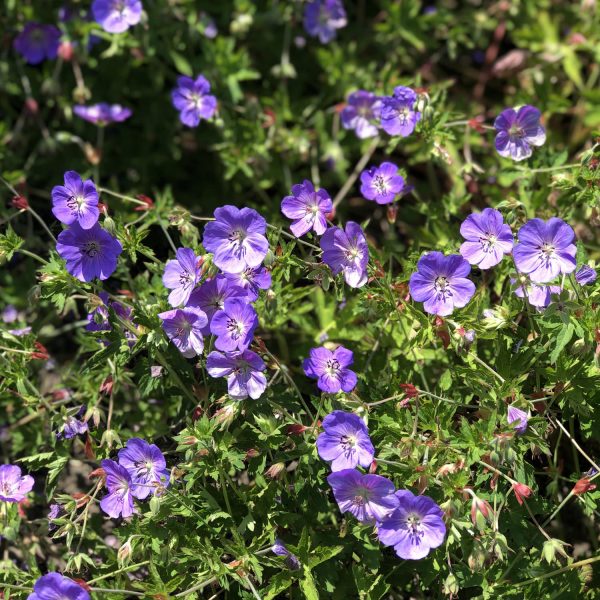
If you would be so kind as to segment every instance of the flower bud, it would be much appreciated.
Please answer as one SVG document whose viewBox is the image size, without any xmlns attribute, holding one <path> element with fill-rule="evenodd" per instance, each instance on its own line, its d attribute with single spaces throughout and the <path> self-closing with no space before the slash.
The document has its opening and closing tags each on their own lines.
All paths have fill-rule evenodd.
<svg viewBox="0 0 600 600">
<path fill-rule="evenodd" d="M 524 498 L 528 498 L 533 492 L 531 488 L 524 484 L 516 482 L 512 484 L 512 489 L 519 504 L 522 505 L 524 500 Z"/>
<path fill-rule="evenodd" d="M 550 564 L 555 560 L 559 562 L 556 556 L 557 553 L 564 557 L 564 558 L 568 558 L 568 554 L 563 548 L 566 544 L 560 540 L 552 538 L 543 543 L 542 555 L 545 560 Z"/>
<path fill-rule="evenodd" d="M 67 62 L 71 61 L 73 57 L 74 51 L 72 43 L 67 40 L 63 40 L 60 44 L 57 51 L 58 56 L 63 60 Z"/>
<path fill-rule="evenodd" d="M 128 564 L 133 553 L 132 538 L 130 537 L 119 549 L 117 553 L 117 559 L 120 565 Z"/>
<path fill-rule="evenodd" d="M 116 236 L 116 226 L 114 220 L 110 217 L 105 217 L 103 224 L 104 229 L 114 237 Z"/>
<path fill-rule="evenodd" d="M 27 210 L 29 209 L 29 205 L 28 201 L 24 196 L 18 195 L 12 198 L 11 202 L 11 206 L 16 209 L 21 210 Z"/>
<path fill-rule="evenodd" d="M 584 477 L 578 480 L 572 490 L 573 495 L 581 495 L 589 491 L 592 491 L 596 489 L 596 484 L 591 483 L 591 481 L 588 477 Z"/>
<path fill-rule="evenodd" d="M 472 490 L 465 488 L 472 497 L 471 514 L 471 522 L 481 530 L 485 529 L 487 521 L 492 522 L 494 518 L 494 513 L 492 508 L 488 502 L 478 497 Z"/>
<path fill-rule="evenodd" d="M 280 479 L 283 475 L 285 471 L 285 463 L 281 462 L 277 462 L 270 466 L 265 473 L 266 476 L 273 479 Z"/>
</svg>

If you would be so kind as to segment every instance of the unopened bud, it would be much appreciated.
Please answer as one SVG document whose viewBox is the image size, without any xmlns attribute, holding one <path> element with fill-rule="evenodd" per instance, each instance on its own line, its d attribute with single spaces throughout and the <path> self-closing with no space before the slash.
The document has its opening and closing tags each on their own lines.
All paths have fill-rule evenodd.
<svg viewBox="0 0 600 600">
<path fill-rule="evenodd" d="M 11 206 L 16 209 L 21 210 L 25 210 L 29 209 L 29 204 L 27 199 L 23 196 L 17 195 L 12 198 L 11 202 Z"/>
<path fill-rule="evenodd" d="M 278 479 L 282 477 L 285 470 L 285 463 L 280 462 L 274 464 L 268 468 L 265 474 L 269 477 L 273 479 Z"/>
</svg>

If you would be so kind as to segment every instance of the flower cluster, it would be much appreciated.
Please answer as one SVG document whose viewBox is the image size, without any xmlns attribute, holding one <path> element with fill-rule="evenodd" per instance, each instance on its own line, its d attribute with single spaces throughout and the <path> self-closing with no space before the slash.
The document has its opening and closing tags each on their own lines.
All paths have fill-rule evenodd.
<svg viewBox="0 0 600 600">
<path fill-rule="evenodd" d="M 127 441 L 127 445 L 118 452 L 118 462 L 107 458 L 100 463 L 106 475 L 106 486 L 109 492 L 100 502 L 101 509 L 112 518 L 129 517 L 135 512 L 133 498 L 143 500 L 159 488 L 166 488 L 169 484 L 169 476 L 163 454 L 155 444 L 150 444 L 141 438 L 132 438 Z"/>
<path fill-rule="evenodd" d="M 327 480 L 332 489 L 334 497 L 342 513 L 349 512 L 362 523 L 376 526 L 379 541 L 386 546 L 393 546 L 396 553 L 402 559 L 421 559 L 443 543 L 446 532 L 442 509 L 428 496 L 416 496 L 407 490 L 396 490 L 394 484 L 387 478 L 374 474 L 365 474 L 357 469 L 359 465 L 366 468 L 371 465 L 375 453 L 366 425 L 362 419 L 353 413 L 334 411 L 323 420 L 324 432 L 319 435 L 316 443 L 319 456 L 330 462 L 332 471 Z"/>
<path fill-rule="evenodd" d="M 266 388 L 265 365 L 261 357 L 249 348 L 258 324 L 258 317 L 252 303 L 258 299 L 259 290 L 270 288 L 271 275 L 262 264 L 270 247 L 266 238 L 266 222 L 255 210 L 247 208 L 239 209 L 229 204 L 215 210 L 215 220 L 206 224 L 202 245 L 212 255 L 212 262 L 222 271 L 210 278 L 205 278 L 204 258 L 196 255 L 191 248 L 177 249 L 176 259 L 168 261 L 163 276 L 163 283 L 170 291 L 169 302 L 174 309 L 159 314 L 166 335 L 186 358 L 202 354 L 204 347 L 204 336 L 215 335 L 214 350 L 206 357 L 206 367 L 210 376 L 227 378 L 229 396 L 235 399 L 259 398 Z"/>
<path fill-rule="evenodd" d="M 32 489 L 34 484 L 34 479 L 29 475 L 22 475 L 19 467 L 15 465 L 4 464 L 0 466 L 0 501 L 7 502 L 21 502 Z"/>
</svg>

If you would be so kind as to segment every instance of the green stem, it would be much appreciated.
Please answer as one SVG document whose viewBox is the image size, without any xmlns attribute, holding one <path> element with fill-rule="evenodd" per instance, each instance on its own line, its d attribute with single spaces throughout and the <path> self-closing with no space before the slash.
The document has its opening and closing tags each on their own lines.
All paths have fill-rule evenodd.
<svg viewBox="0 0 600 600">
<path fill-rule="evenodd" d="M 566 566 L 546 574 L 535 577 L 519 583 L 512 584 L 513 587 L 522 587 L 538 581 L 550 578 L 573 569 L 582 567 L 591 564 L 600 560 L 600 556 L 594 557 L 579 561 Z"/>
<path fill-rule="evenodd" d="M 114 571 L 108 574 L 97 577 L 87 582 L 89 586 L 100 581 L 114 576 L 123 572 L 131 571 L 150 563 L 151 561 L 147 560 L 133 565 L 126 566 L 116 571 Z"/>
<path fill-rule="evenodd" d="M 22 248 L 19 248 L 15 251 L 32 258 L 44 265 L 48 264 L 48 261 L 47 261 L 38 255 L 34 253 Z"/>
</svg>

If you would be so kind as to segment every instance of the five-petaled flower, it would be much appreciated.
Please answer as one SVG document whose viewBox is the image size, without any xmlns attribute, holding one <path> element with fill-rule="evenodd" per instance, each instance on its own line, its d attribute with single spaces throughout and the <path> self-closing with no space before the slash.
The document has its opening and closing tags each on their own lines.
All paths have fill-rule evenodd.
<svg viewBox="0 0 600 600">
<path fill-rule="evenodd" d="M 139 23 L 141 19 L 142 9 L 142 4 L 140 0 L 94 0 L 92 6 L 92 10 L 95 21 L 102 26 L 104 30 L 110 33 L 121 33 L 125 31 L 130 27 Z"/>
<path fill-rule="evenodd" d="M 249 267 L 238 273 L 228 273 L 224 275 L 226 279 L 230 281 L 234 289 L 239 288 L 245 290 L 248 301 L 253 302 L 257 300 L 259 295 L 259 290 L 268 290 L 271 286 L 271 274 L 263 265 L 256 268 Z"/>
<path fill-rule="evenodd" d="M 254 268 L 259 266 L 267 254 L 269 247 L 265 234 L 266 230 L 266 220 L 254 210 L 246 207 L 241 209 L 231 205 L 226 205 L 216 209 L 214 213 L 215 220 L 206 224 L 204 231 L 203 244 L 205 249 L 214 254 L 213 263 L 225 273 L 238 273 L 248 267 Z"/>
<path fill-rule="evenodd" d="M 31 490 L 34 484 L 34 479 L 29 475 L 22 475 L 20 467 L 8 464 L 4 464 L 0 466 L 0 501 L 9 502 L 21 502 Z"/>
<path fill-rule="evenodd" d="M 519 436 L 525 433 L 527 429 L 529 416 L 526 412 L 514 406 L 510 405 L 507 411 L 507 419 L 509 424 L 517 423 L 512 427 Z"/>
<path fill-rule="evenodd" d="M 188 306 L 182 309 L 176 309 L 160 313 L 158 315 L 162 322 L 162 326 L 167 336 L 177 348 L 182 353 L 184 357 L 189 358 L 202 354 L 204 346 L 203 332 L 208 325 L 208 319 L 205 313 L 201 309 L 194 307 Z"/>
<path fill-rule="evenodd" d="M 293 221 L 289 228 L 296 237 L 300 237 L 312 229 L 318 235 L 322 235 L 327 230 L 327 222 L 326 215 L 333 210 L 331 198 L 327 191 L 323 189 L 316 191 L 311 181 L 306 180 L 301 184 L 292 185 L 292 195 L 284 197 L 281 204 L 281 212 Z"/>
<path fill-rule="evenodd" d="M 247 398 L 258 399 L 263 393 L 267 386 L 267 382 L 264 372 L 266 368 L 265 363 L 259 355 L 252 351 L 247 349 L 241 352 L 227 352 L 223 353 L 216 351 L 211 352 L 207 357 L 206 366 L 208 374 L 212 377 L 227 377 L 228 393 L 231 398 L 238 400 Z"/>
<path fill-rule="evenodd" d="M 462 308 L 469 302 L 475 292 L 475 284 L 467 278 L 471 268 L 468 262 L 459 255 L 444 256 L 441 252 L 435 251 L 422 256 L 417 263 L 417 271 L 411 275 L 409 282 L 410 293 L 414 300 L 424 303 L 424 310 L 429 313 L 444 316 L 450 315 L 455 308 Z"/>
<path fill-rule="evenodd" d="M 109 459 L 101 460 L 101 465 L 106 475 L 106 486 L 109 492 L 100 502 L 100 508 L 109 516 L 113 518 L 121 517 L 126 518 L 132 515 L 134 511 L 133 496 L 132 492 L 133 484 L 129 471 L 115 461 Z"/>
<path fill-rule="evenodd" d="M 460 246 L 460 254 L 472 265 L 476 265 L 483 270 L 488 269 L 500 263 L 504 254 L 509 254 L 512 250 L 514 241 L 510 226 L 504 223 L 502 215 L 499 211 L 491 208 L 486 208 L 482 212 L 469 215 L 461 225 L 460 232 L 466 241 Z"/>
<path fill-rule="evenodd" d="M 367 283 L 367 266 L 369 258 L 368 245 L 363 230 L 356 222 L 348 221 L 345 230 L 338 227 L 330 227 L 321 238 L 320 245 L 323 252 L 322 259 L 331 269 L 334 275 L 342 272 L 346 282 L 350 287 L 359 288 Z"/>
<path fill-rule="evenodd" d="M 172 307 L 176 307 L 187 303 L 192 292 L 201 278 L 201 274 L 200 257 L 196 255 L 192 249 L 188 248 L 179 248 L 176 253 L 176 259 L 169 260 L 166 264 L 162 280 L 166 288 L 172 290 L 169 295 L 168 300 Z"/>
<path fill-rule="evenodd" d="M 497 133 L 495 143 L 496 149 L 502 157 L 509 157 L 516 161 L 524 160 L 532 155 L 532 146 L 542 146 L 546 139 L 545 129 L 540 124 L 540 111 L 532 106 L 526 105 L 517 109 L 511 108 L 503 110 L 493 123 Z"/>
<path fill-rule="evenodd" d="M 98 194 L 94 182 L 90 179 L 83 181 L 80 175 L 74 171 L 67 171 L 64 175 L 64 186 L 54 186 L 51 194 L 53 205 L 52 212 L 59 221 L 68 225 L 77 222 L 84 229 L 91 229 L 99 219 Z"/>
<path fill-rule="evenodd" d="M 372 524 L 383 521 L 398 505 L 399 501 L 395 494 L 394 484 L 387 478 L 372 474 L 364 474 L 355 469 L 346 469 L 329 474 L 327 480 L 332 489 L 334 497 L 342 513 L 349 512 L 361 522 L 367 524 Z"/>
<path fill-rule="evenodd" d="M 353 390 L 357 383 L 357 375 L 349 368 L 353 363 L 353 352 L 339 345 L 333 352 L 324 347 L 314 348 L 310 349 L 310 357 L 304 360 L 303 366 L 305 374 L 309 377 L 317 379 L 317 384 L 320 390 L 329 393 L 337 393 L 341 390 L 345 392 L 349 392 Z"/>
<path fill-rule="evenodd" d="M 378 526 L 378 537 L 381 543 L 387 546 L 394 546 L 395 553 L 402 559 L 418 560 L 428 555 L 431 549 L 437 548 L 443 543 L 446 532 L 442 509 L 429 496 L 417 496 L 406 490 L 398 490 L 395 495 L 398 500 L 398 506 Z"/>
<path fill-rule="evenodd" d="M 405 188 L 405 182 L 403 177 L 398 174 L 398 167 L 394 164 L 390 162 L 385 162 L 378 166 L 373 166 L 363 171 L 360 176 L 361 185 L 360 189 L 361 193 L 367 200 L 371 200 L 381 205 L 392 203 L 398 194 L 402 193 Z"/>
<path fill-rule="evenodd" d="M 28 596 L 27 600 L 90 600 L 90 595 L 86 589 L 71 579 L 56 572 L 52 572 L 44 575 L 37 579 L 34 585 L 32 593 Z"/>
<path fill-rule="evenodd" d="M 131 493 L 133 497 L 142 500 L 148 497 L 158 486 L 165 487 L 169 486 L 169 475 L 163 454 L 155 444 L 150 444 L 141 438 L 132 438 L 127 441 L 126 446 L 118 451 L 118 461 L 120 466 L 126 470 L 131 479 L 132 484 Z"/>
<path fill-rule="evenodd" d="M 572 227 L 559 218 L 554 217 L 545 222 L 538 218 L 531 219 L 521 227 L 518 233 L 519 243 L 513 248 L 513 254 L 516 266 L 519 272 L 527 274 L 534 283 L 547 283 L 561 274 L 567 274 L 573 272 L 576 267 L 576 247 L 573 243 L 575 236 Z"/>
<path fill-rule="evenodd" d="M 417 94 L 410 88 L 402 86 L 395 87 L 393 96 L 386 96 L 382 97 L 382 104 L 380 114 L 381 128 L 390 135 L 398 135 L 405 137 L 412 134 L 417 124 L 421 118 L 421 113 L 415 107 L 417 99 Z"/>
<path fill-rule="evenodd" d="M 358 139 L 364 139 L 376 136 L 378 132 L 378 121 L 380 116 L 381 104 L 381 99 L 373 93 L 363 90 L 359 90 L 349 95 L 347 101 L 347 105 L 341 110 L 341 121 L 344 129 L 354 130 Z"/>
<path fill-rule="evenodd" d="M 317 450 L 320 457 L 325 460 L 330 461 L 333 472 L 357 467 L 359 465 L 365 468 L 369 467 L 374 458 L 375 450 L 369 436 L 366 424 L 357 414 L 336 410 L 325 417 L 322 424 L 324 432 L 319 435 L 316 442 Z"/>
<path fill-rule="evenodd" d="M 82 229 L 78 222 L 74 222 L 70 227 L 59 234 L 56 247 L 57 252 L 66 262 L 67 271 L 81 281 L 89 282 L 96 278 L 103 280 L 107 279 L 116 270 L 117 260 L 123 249 L 121 243 L 114 237 L 106 231 L 97 223 L 88 229 Z"/>
<path fill-rule="evenodd" d="M 15 49 L 29 64 L 34 65 L 38 64 L 46 60 L 52 60 L 56 58 L 60 42 L 61 32 L 56 26 L 48 24 L 42 24 L 34 22 L 28 22 L 14 40 L 13 44 Z"/>
<path fill-rule="evenodd" d="M 214 114 L 217 107 L 217 100 L 215 96 L 210 94 L 211 87 L 209 82 L 203 75 L 199 75 L 196 79 L 186 76 L 180 76 L 177 80 L 177 87 L 172 91 L 171 96 L 173 105 L 180 113 L 180 121 L 185 125 L 189 127 L 197 127 L 202 119 L 209 120 Z"/>
<path fill-rule="evenodd" d="M 312 0 L 306 4 L 304 14 L 304 27 L 309 36 L 318 37 L 321 43 L 328 43 L 336 37 L 336 30 L 345 27 L 347 23 L 346 13 L 341 0 Z"/>
<path fill-rule="evenodd" d="M 218 350 L 225 351 L 242 351 L 248 348 L 253 338 L 254 332 L 258 324 L 258 318 L 255 309 L 245 300 L 225 300 L 223 309 L 216 312 L 211 321 L 210 325 L 211 333 L 217 336 L 215 342 L 215 346 Z"/>
</svg>

